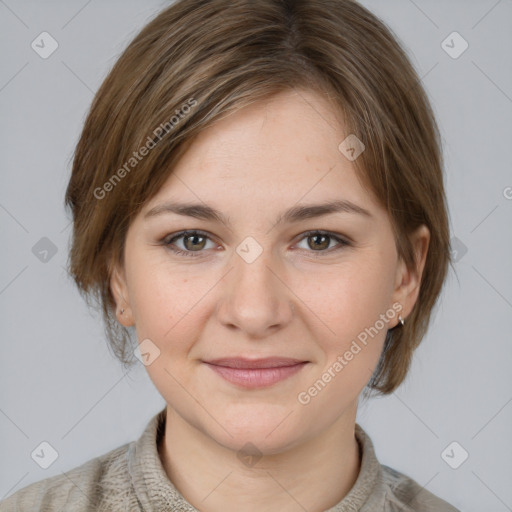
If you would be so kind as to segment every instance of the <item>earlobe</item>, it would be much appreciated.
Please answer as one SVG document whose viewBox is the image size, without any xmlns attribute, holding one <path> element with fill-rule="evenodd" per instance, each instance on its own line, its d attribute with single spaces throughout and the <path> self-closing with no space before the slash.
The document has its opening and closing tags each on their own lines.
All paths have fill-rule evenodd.
<svg viewBox="0 0 512 512">
<path fill-rule="evenodd" d="M 127 299 L 128 295 L 125 277 L 122 274 L 116 265 L 111 272 L 110 284 L 110 288 L 116 304 L 116 316 L 119 322 L 126 327 L 133 325 L 133 317 L 129 302 Z"/>
</svg>

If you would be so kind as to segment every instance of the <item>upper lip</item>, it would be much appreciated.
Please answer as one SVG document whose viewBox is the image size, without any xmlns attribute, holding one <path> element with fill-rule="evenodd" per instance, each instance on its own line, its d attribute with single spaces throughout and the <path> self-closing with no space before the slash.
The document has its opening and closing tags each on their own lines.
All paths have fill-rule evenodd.
<svg viewBox="0 0 512 512">
<path fill-rule="evenodd" d="M 215 365 L 232 368 L 246 368 L 250 369 L 284 367 L 291 366 L 307 362 L 306 361 L 293 358 L 279 357 L 272 357 L 268 358 L 253 359 L 243 358 L 223 358 L 208 360 L 203 362 Z"/>
</svg>

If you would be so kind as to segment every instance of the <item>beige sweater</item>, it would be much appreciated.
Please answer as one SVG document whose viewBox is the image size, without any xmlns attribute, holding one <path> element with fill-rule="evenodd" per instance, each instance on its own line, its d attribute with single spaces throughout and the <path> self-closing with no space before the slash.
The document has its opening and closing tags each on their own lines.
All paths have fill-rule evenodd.
<svg viewBox="0 0 512 512">
<path fill-rule="evenodd" d="M 165 430 L 166 408 L 152 418 L 140 438 L 93 459 L 61 475 L 57 475 L 31 484 L 16 492 L 0 503 L 0 512 L 141 512 L 161 512 L 165 511 L 186 512 L 199 512 L 180 493 L 166 475 L 157 450 L 158 443 Z M 458 510 L 426 490 L 411 479 L 378 462 L 370 438 L 357 423 L 354 430 L 362 453 L 361 469 L 355 484 L 346 497 L 326 512 L 414 512 L 459 512 Z"/>
</svg>

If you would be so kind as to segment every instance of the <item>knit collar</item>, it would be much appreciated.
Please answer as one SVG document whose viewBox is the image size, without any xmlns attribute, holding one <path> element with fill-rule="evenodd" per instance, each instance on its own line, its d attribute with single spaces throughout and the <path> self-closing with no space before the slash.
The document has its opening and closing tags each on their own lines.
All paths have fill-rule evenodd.
<svg viewBox="0 0 512 512">
<path fill-rule="evenodd" d="M 166 510 L 172 510 L 176 512 L 199 512 L 181 494 L 169 479 L 163 467 L 158 451 L 158 445 L 165 431 L 166 407 L 151 419 L 140 438 L 131 443 L 127 454 L 128 460 L 128 469 L 131 477 L 131 481 L 141 508 L 145 512 L 160 512 Z M 347 495 L 337 504 L 324 512 L 363 512 L 380 509 L 374 508 L 384 504 L 385 490 L 383 484 L 382 468 L 376 457 L 373 445 L 370 438 L 356 422 L 355 427 L 355 435 L 359 445 L 362 457 L 360 471 L 355 483 Z"/>
</svg>

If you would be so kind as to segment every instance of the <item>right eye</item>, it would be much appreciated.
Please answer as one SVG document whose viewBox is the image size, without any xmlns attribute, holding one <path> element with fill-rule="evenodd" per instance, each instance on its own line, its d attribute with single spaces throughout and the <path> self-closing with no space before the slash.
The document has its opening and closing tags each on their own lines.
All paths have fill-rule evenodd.
<svg viewBox="0 0 512 512">
<path fill-rule="evenodd" d="M 209 236 L 205 232 L 194 230 L 189 231 L 185 231 L 172 235 L 167 236 L 163 242 L 165 246 L 175 253 L 180 255 L 196 257 L 201 255 L 193 253 L 201 253 L 205 247 L 207 240 L 211 241 Z M 181 239 L 183 243 L 183 249 L 176 247 L 175 242 Z"/>
</svg>

